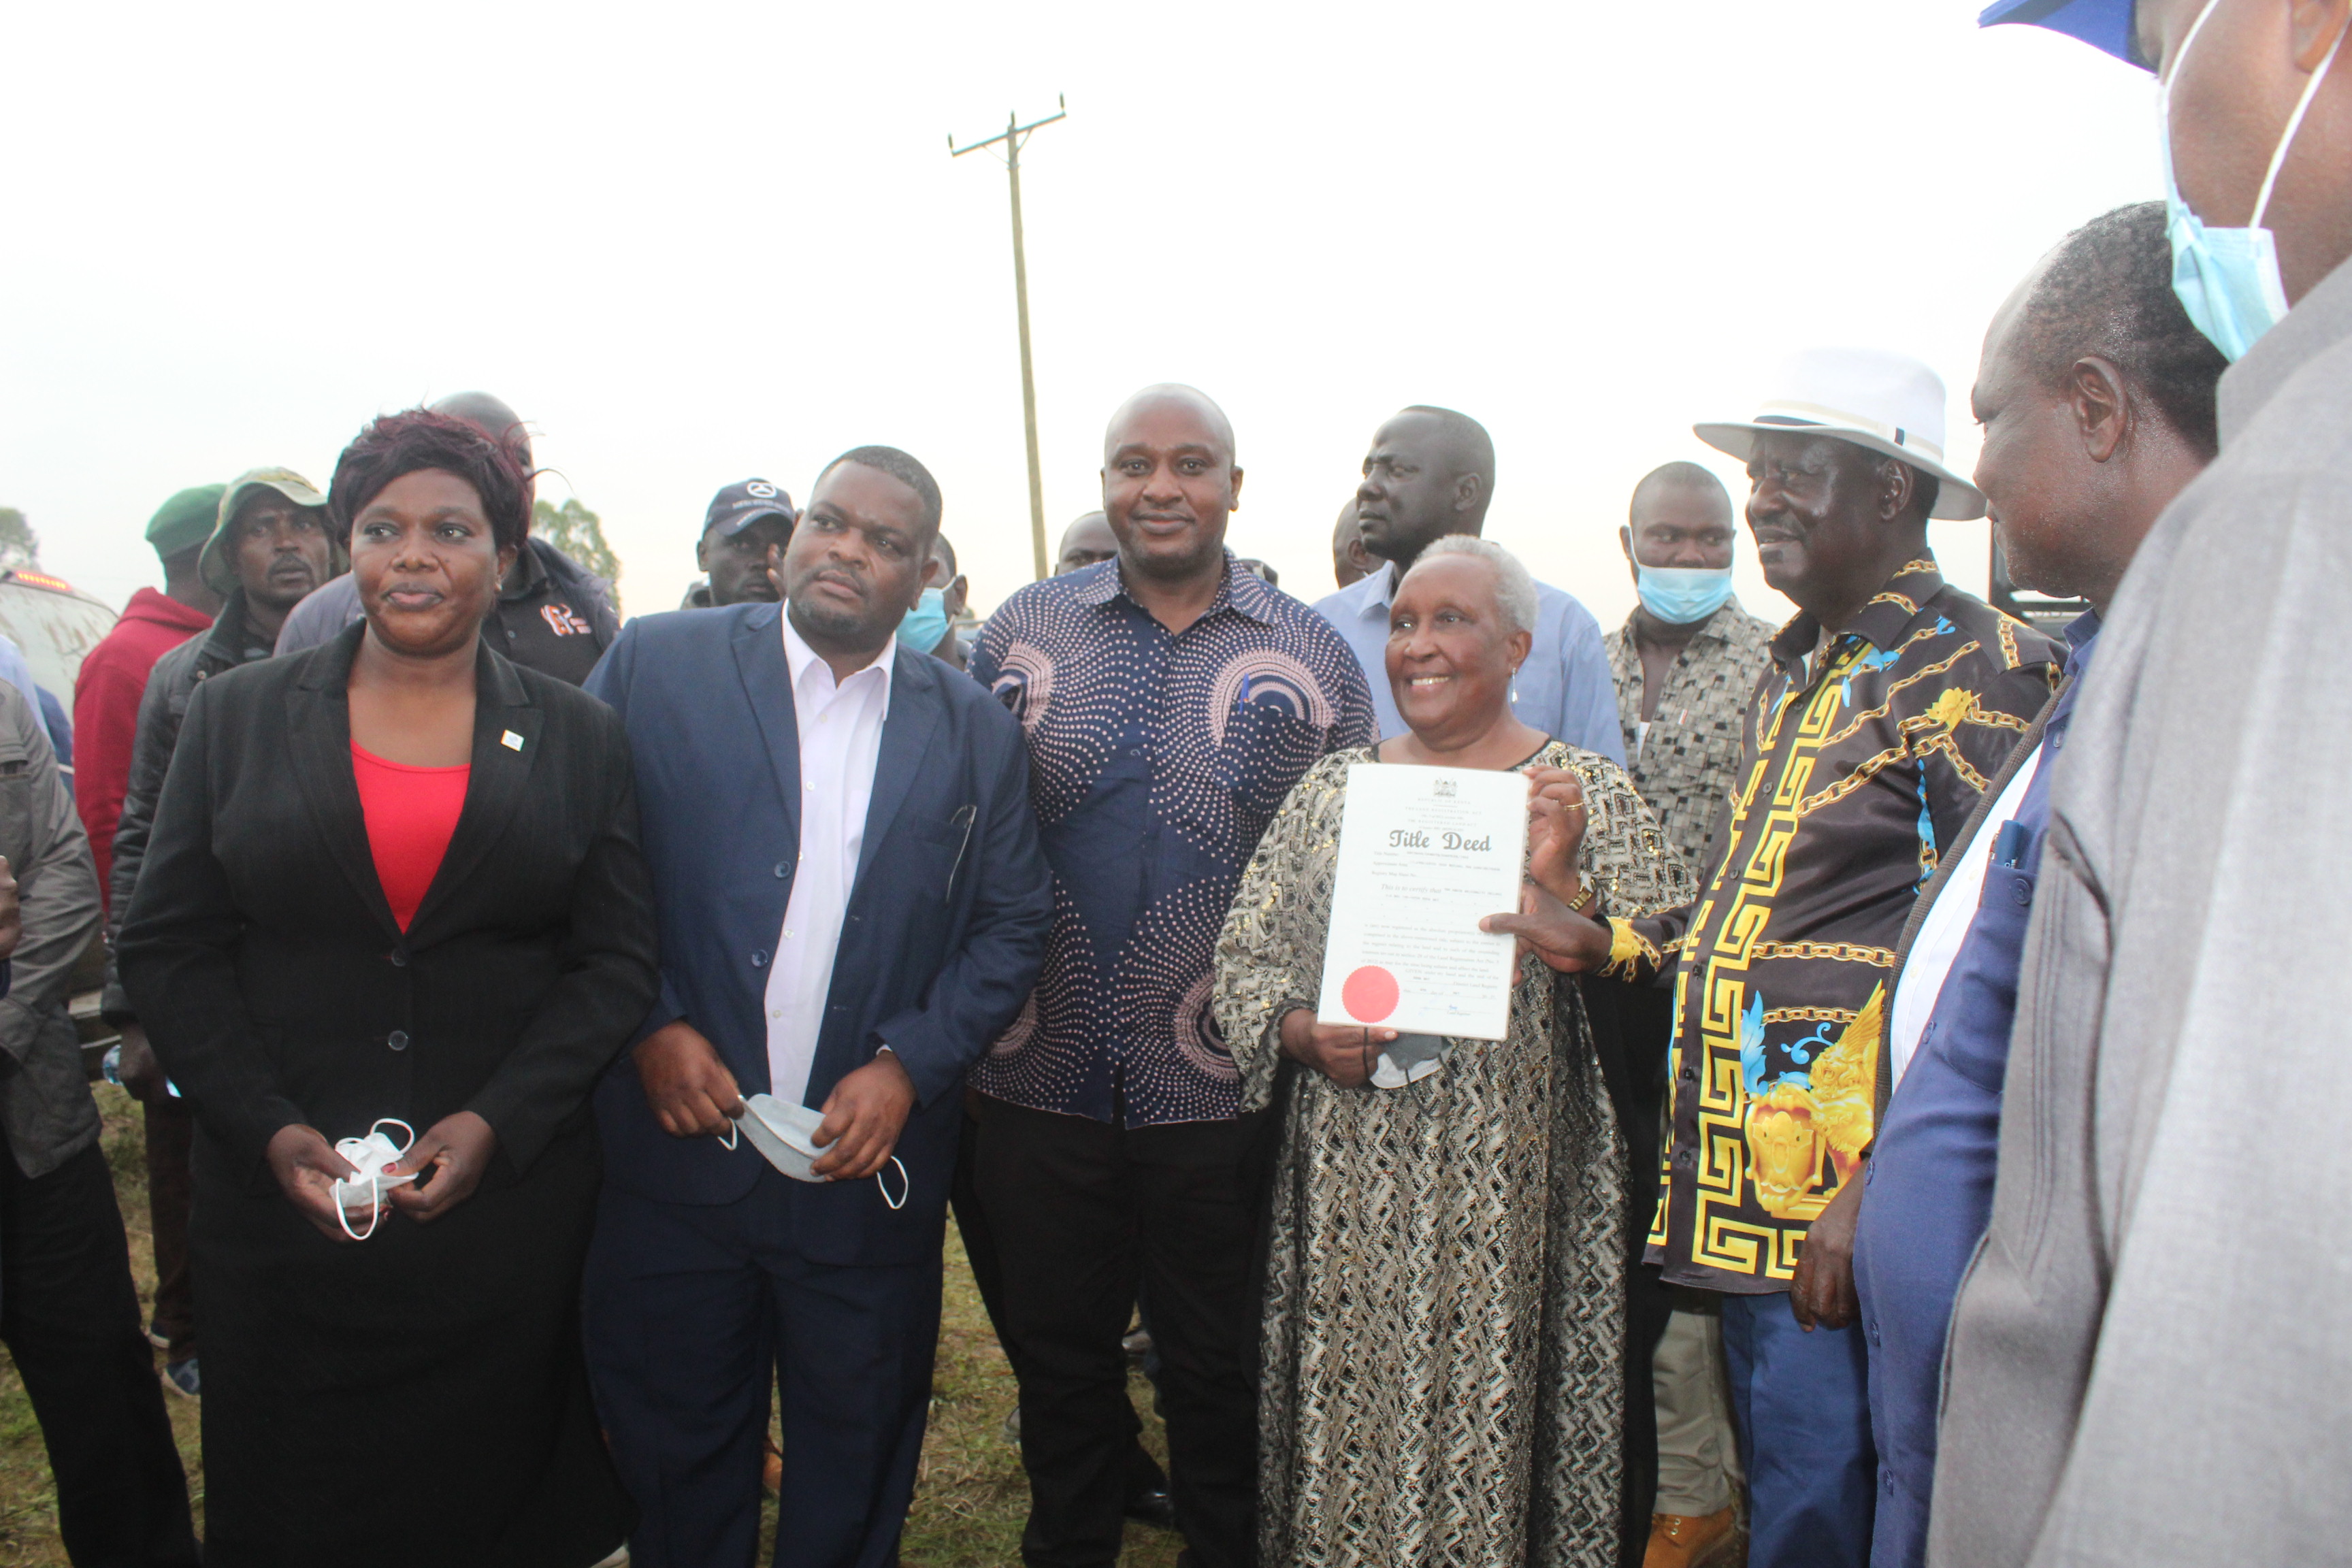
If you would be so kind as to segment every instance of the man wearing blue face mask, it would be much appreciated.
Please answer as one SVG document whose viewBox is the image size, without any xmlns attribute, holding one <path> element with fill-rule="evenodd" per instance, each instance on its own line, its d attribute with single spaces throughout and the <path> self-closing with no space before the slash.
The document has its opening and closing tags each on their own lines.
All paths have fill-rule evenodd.
<svg viewBox="0 0 2352 1568">
<path fill-rule="evenodd" d="M 1706 841 L 1736 784 L 1746 703 L 1769 663 L 1773 624 L 1746 612 L 1730 591 L 1735 531 L 1731 501 L 1722 482 L 1705 467 L 1679 460 L 1654 469 L 1636 485 L 1620 538 L 1641 598 L 1622 626 L 1605 637 L 1631 777 L 1670 842 L 1702 882 L 1712 869 Z M 1645 1568 L 1680 1568 L 1722 1552 L 1736 1527 L 1739 1473 L 1724 1369 L 1717 1303 L 1707 1292 L 1659 1285 L 1653 1277 L 1635 1289 L 1670 1292 L 1671 1311 L 1652 1356 L 1656 1437 L 1656 1494 Z"/>
<path fill-rule="evenodd" d="M 896 636 L 908 647 L 920 648 L 960 669 L 966 668 L 968 646 L 954 627 L 964 609 L 968 595 L 968 581 L 959 571 L 954 548 L 943 534 L 935 536 L 924 572 L 925 587 L 914 606 L 908 611 Z"/>
<path fill-rule="evenodd" d="M 2340 1457 L 2352 1449 L 2352 1358 L 2346 1353 L 2341 1259 L 2352 1254 L 2342 1108 L 2352 1096 L 2341 1021 L 2352 1006 L 2351 820 L 2335 803 L 2352 760 L 2352 689 L 2322 664 L 2352 611 L 2352 72 L 2343 60 L 2352 0 L 2044 0 L 1998 6 L 1987 19 L 2042 22 L 2159 73 L 2176 201 L 2198 224 L 2172 223 L 2175 287 L 2193 322 L 2235 361 L 2218 384 L 2219 458 L 2158 519 L 2115 596 L 2054 771 L 2007 1062 L 1990 1223 L 1960 1292 L 1948 1340 L 1927 1552 L 1931 1565 L 2341 1562 L 2352 1524 Z M 2274 270 L 2282 318 L 2258 309 Z"/>
<path fill-rule="evenodd" d="M 1705 852 L 1708 831 L 1734 785 L 1745 701 L 1770 661 L 1768 645 L 1776 626 L 1743 609 L 1731 589 L 1734 520 L 1728 494 L 1715 474 L 1695 463 L 1675 461 L 1652 471 L 1636 486 L 1620 539 L 1640 596 L 1623 626 L 1605 638 L 1630 773 L 1676 850 L 1701 879 L 1713 868 Z"/>
</svg>

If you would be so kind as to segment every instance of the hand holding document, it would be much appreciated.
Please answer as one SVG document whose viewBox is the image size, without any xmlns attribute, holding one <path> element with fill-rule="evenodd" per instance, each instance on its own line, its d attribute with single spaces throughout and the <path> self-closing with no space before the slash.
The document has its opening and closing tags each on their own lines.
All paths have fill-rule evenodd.
<svg viewBox="0 0 2352 1568">
<path fill-rule="evenodd" d="M 1528 781 L 1520 773 L 1362 763 L 1349 768 L 1318 1018 L 1323 1024 L 1384 1026 L 1412 1035 L 1496 1040 L 1507 1037 L 1515 962 L 1515 940 L 1479 930 L 1482 917 L 1518 909 L 1528 822 Z"/>
</svg>

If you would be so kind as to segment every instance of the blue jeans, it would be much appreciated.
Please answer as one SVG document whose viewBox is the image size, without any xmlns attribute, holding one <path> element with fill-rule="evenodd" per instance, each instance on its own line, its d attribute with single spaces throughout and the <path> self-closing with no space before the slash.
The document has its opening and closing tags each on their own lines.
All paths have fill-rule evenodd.
<svg viewBox="0 0 2352 1568">
<path fill-rule="evenodd" d="M 1869 1418 L 1865 1347 L 1860 1329 L 1805 1331 L 1797 1324 L 1785 1294 L 1722 1297 L 1722 1337 L 1740 1457 L 1748 1479 L 1750 1539 L 1748 1568 L 1865 1568 L 1870 1557 L 1876 1468 Z"/>
</svg>

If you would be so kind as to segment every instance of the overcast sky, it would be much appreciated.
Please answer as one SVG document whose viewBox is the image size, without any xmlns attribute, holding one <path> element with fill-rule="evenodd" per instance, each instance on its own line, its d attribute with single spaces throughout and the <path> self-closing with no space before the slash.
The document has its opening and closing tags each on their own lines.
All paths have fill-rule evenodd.
<svg viewBox="0 0 2352 1568">
<path fill-rule="evenodd" d="M 1744 483 L 1689 435 L 1693 419 L 1748 415 L 1778 356 L 1807 343 L 1882 344 L 1927 357 L 1953 390 L 1951 447 L 1964 468 L 1975 449 L 1965 397 L 1987 317 L 2033 259 L 2074 224 L 2158 190 L 2148 79 L 2073 41 L 2029 28 L 1975 29 L 1976 0 L 1694 0 L 1683 5 L 1024 5 L 414 4 L 394 8 L 225 4 L 26 6 L 10 15 L 0 117 L 0 500 L 30 514 L 48 567 L 115 604 L 160 576 L 140 529 L 173 489 L 279 462 L 325 482 L 340 447 L 369 416 L 470 386 L 498 392 L 532 422 L 551 499 L 574 494 L 604 516 L 633 613 L 675 605 L 710 492 L 757 473 L 801 496 L 826 458 L 860 442 L 902 445 L 933 468 L 980 608 L 1031 575 L 1004 173 L 947 147 L 1068 102 L 1069 120 L 1037 133 L 1023 163 L 1046 512 L 1052 531 L 1097 502 L 1102 425 L 1121 396 L 1150 381 L 1192 381 L 1230 410 L 1248 478 L 1230 540 L 1310 601 L 1331 588 L 1327 537 L 1376 425 L 1408 402 L 1456 406 L 1493 430 L 1500 471 L 1487 531 L 1612 623 L 1633 602 L 1614 537 L 1633 482 L 1658 462 L 1694 458 Z M 1983 584 L 1982 522 L 1937 524 L 1937 546 L 1958 581 Z M 1784 615 L 1741 539 L 1742 593 L 1764 614 Z"/>
</svg>

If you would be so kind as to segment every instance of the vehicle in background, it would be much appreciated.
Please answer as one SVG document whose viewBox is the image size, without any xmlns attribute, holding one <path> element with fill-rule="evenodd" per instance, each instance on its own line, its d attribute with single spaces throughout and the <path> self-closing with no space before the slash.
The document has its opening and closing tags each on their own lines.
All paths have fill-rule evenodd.
<svg viewBox="0 0 2352 1568">
<path fill-rule="evenodd" d="M 51 574 L 35 569 L 20 568 L 0 573 L 0 630 L 18 644 L 38 685 L 58 698 L 68 711 L 72 708 L 75 680 L 84 658 L 113 626 L 119 616 L 101 601 Z"/>
<path fill-rule="evenodd" d="M 2011 579 L 1997 534 L 1992 541 L 1987 599 L 1994 607 L 2026 623 L 2063 644 L 2065 626 L 2093 607 L 2086 600 L 2057 598 L 2016 585 Z"/>
<path fill-rule="evenodd" d="M 56 698 L 68 713 L 72 710 L 76 679 L 84 658 L 115 625 L 119 615 L 101 601 L 54 575 L 36 569 L 20 568 L 0 573 L 0 630 L 19 647 L 37 685 Z M 95 940 L 76 966 L 69 1007 L 82 1043 L 85 1064 L 94 1079 L 105 1052 L 119 1042 L 119 1034 L 100 1016 L 100 1006 L 104 973 L 103 936 Z"/>
</svg>

